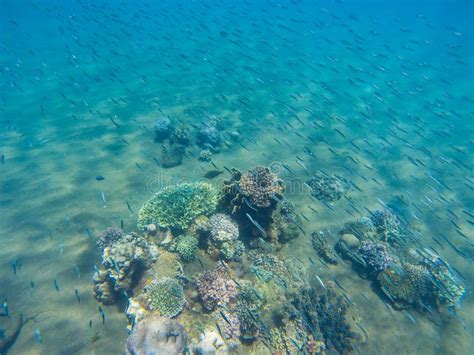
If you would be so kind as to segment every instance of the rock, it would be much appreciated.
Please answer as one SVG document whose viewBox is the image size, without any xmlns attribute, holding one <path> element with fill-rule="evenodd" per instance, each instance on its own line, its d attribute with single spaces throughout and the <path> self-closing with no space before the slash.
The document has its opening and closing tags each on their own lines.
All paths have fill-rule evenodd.
<svg viewBox="0 0 474 355">
<path fill-rule="evenodd" d="M 181 165 L 184 155 L 185 149 L 182 145 L 174 144 L 168 147 L 164 146 L 163 147 L 161 157 L 161 164 L 163 168 L 170 168 L 175 167 Z"/>
<path fill-rule="evenodd" d="M 163 354 L 182 354 L 187 348 L 188 336 L 184 328 L 177 321 L 156 315 L 151 315 L 146 317 L 135 326 L 127 341 L 127 354 L 134 355 Z"/>
<path fill-rule="evenodd" d="M 227 354 L 229 350 L 221 336 L 217 332 L 213 330 L 207 330 L 202 334 L 200 334 L 200 341 L 194 349 L 196 354 L 204 354 L 208 355 L 219 354 Z"/>
<path fill-rule="evenodd" d="M 343 234 L 340 239 L 340 242 L 345 244 L 345 245 L 348 249 L 352 250 L 358 247 L 359 247 L 360 243 L 359 239 L 355 236 L 352 234 Z"/>
<path fill-rule="evenodd" d="M 169 118 L 164 116 L 155 121 L 154 127 L 155 137 L 155 142 L 162 142 L 166 139 L 170 137 L 170 136 L 173 131 L 173 129 L 171 121 Z"/>
</svg>

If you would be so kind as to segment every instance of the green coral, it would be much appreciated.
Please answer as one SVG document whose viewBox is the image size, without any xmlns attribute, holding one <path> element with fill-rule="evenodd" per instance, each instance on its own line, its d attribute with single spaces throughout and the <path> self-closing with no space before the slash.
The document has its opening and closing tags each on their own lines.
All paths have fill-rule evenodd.
<svg viewBox="0 0 474 355">
<path fill-rule="evenodd" d="M 186 229 L 193 222 L 195 218 L 201 215 L 211 215 L 215 210 L 218 199 L 218 192 L 209 183 L 183 183 L 176 185 L 172 185 L 164 188 L 153 196 L 151 199 L 144 203 L 138 214 L 138 228 L 142 230 L 149 224 L 153 223 L 161 227 L 168 227 L 182 229 Z"/>
<path fill-rule="evenodd" d="M 184 302 L 184 298 L 183 287 L 175 278 L 165 277 L 151 286 L 150 295 L 151 297 L 150 308 L 154 310 L 158 310 L 162 316 L 169 317 L 173 317 L 180 313 L 183 308 Z"/>
<path fill-rule="evenodd" d="M 191 261 L 195 259 L 195 255 L 198 248 L 198 239 L 193 236 L 189 235 L 181 235 L 174 240 L 171 247 L 171 251 L 176 252 L 180 256 L 181 260 L 187 262 Z"/>
</svg>

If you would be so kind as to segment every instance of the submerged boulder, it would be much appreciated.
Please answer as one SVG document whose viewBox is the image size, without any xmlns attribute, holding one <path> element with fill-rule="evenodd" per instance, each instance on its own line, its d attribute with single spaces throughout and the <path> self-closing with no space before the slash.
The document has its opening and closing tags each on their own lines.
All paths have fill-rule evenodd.
<svg viewBox="0 0 474 355">
<path fill-rule="evenodd" d="M 146 317 L 135 326 L 127 341 L 127 354 L 134 355 L 163 354 L 181 354 L 187 350 L 188 336 L 183 326 L 174 320 L 156 315 L 151 315 Z"/>
</svg>

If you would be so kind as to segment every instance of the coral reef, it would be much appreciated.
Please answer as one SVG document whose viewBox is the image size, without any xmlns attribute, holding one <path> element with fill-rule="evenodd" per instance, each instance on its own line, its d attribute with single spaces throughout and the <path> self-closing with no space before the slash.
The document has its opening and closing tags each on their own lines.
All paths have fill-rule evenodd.
<svg viewBox="0 0 474 355">
<path fill-rule="evenodd" d="M 176 355 L 183 354 L 188 349 L 188 336 L 184 328 L 177 321 L 155 315 L 151 315 L 146 317 L 140 322 L 136 324 L 127 341 L 127 354 L 134 355 L 165 354 Z"/>
<path fill-rule="evenodd" d="M 190 142 L 190 131 L 188 127 L 184 125 L 178 125 L 174 130 L 170 137 L 170 142 L 174 144 L 179 144 L 184 146 L 188 146 Z"/>
<path fill-rule="evenodd" d="M 239 234 L 238 226 L 228 215 L 220 214 L 215 214 L 209 218 L 210 237 L 208 241 L 208 252 L 212 255 L 219 257 L 225 260 L 239 260 L 245 249 L 245 248 L 242 242 L 238 240 Z"/>
<path fill-rule="evenodd" d="M 264 328 L 263 324 L 260 320 L 260 312 L 265 302 L 264 295 L 249 282 L 248 281 L 244 281 L 238 284 L 239 297 L 238 296 L 236 309 L 240 324 L 240 328 L 241 338 L 247 341 L 252 340 L 258 337 L 262 328 Z"/>
<path fill-rule="evenodd" d="M 230 303 L 235 302 L 238 295 L 238 291 L 236 283 L 229 277 L 227 263 L 220 261 L 214 269 L 203 272 L 197 279 L 197 290 L 202 303 L 207 310 L 214 310 L 215 306 L 225 307 Z"/>
<path fill-rule="evenodd" d="M 251 266 L 251 270 L 257 277 L 257 278 L 263 282 L 268 282 L 273 280 L 279 285 L 285 288 L 287 287 L 288 271 L 284 264 L 276 255 L 272 254 L 263 254 L 253 250 L 249 254 L 249 259 L 253 261 Z"/>
<path fill-rule="evenodd" d="M 331 287 L 328 287 L 327 292 L 319 296 L 314 288 L 305 288 L 296 294 L 292 303 L 307 329 L 315 339 L 322 341 L 327 349 L 328 353 L 349 353 L 354 350 L 354 341 L 359 340 L 360 336 L 352 331 L 350 326 L 346 319 L 346 315 L 348 307 L 343 297 L 337 295 Z M 314 345 L 311 341 L 306 345 Z"/>
<path fill-rule="evenodd" d="M 377 231 L 379 235 L 381 240 L 392 243 L 393 242 L 399 241 L 402 236 L 401 223 L 396 215 L 387 210 L 382 211 L 380 210 L 375 210 L 371 216 L 371 220 Z"/>
<path fill-rule="evenodd" d="M 355 236 L 360 240 L 370 239 L 371 240 L 377 238 L 377 231 L 371 219 L 367 217 L 363 217 L 356 221 L 345 223 L 341 231 L 341 234 L 351 234 Z"/>
<path fill-rule="evenodd" d="M 408 306 L 414 306 L 420 308 L 425 307 L 433 302 L 433 293 L 434 289 L 428 269 L 422 265 L 415 265 L 404 263 L 401 269 L 391 267 L 386 269 L 377 275 L 377 279 L 382 290 L 396 308 L 405 308 Z"/>
<path fill-rule="evenodd" d="M 221 142 L 221 137 L 219 131 L 215 125 L 211 123 L 207 123 L 200 129 L 197 135 L 197 142 L 198 146 L 204 149 L 207 149 L 213 152 L 218 152 L 220 148 Z"/>
<path fill-rule="evenodd" d="M 108 227 L 105 231 L 103 231 L 99 238 L 96 242 L 97 247 L 98 247 L 102 250 L 106 247 L 111 245 L 119 240 L 123 235 L 123 230 L 119 228 Z"/>
<path fill-rule="evenodd" d="M 163 145 L 162 147 L 161 158 L 160 163 L 163 168 L 170 168 L 175 167 L 181 165 L 185 152 L 184 146 L 177 144 L 171 145 Z"/>
<path fill-rule="evenodd" d="M 319 200 L 328 201 L 334 201 L 338 200 L 345 194 L 347 190 L 349 185 L 345 179 L 336 175 L 329 176 L 322 172 L 316 172 L 312 177 L 306 180 L 306 184 L 307 184 L 311 191 L 311 195 Z"/>
<path fill-rule="evenodd" d="M 357 251 L 364 261 L 367 268 L 369 272 L 378 273 L 386 269 L 395 262 L 395 258 L 390 252 L 387 245 L 381 242 L 366 241 L 362 241 L 362 242 Z"/>
<path fill-rule="evenodd" d="M 172 122 L 171 121 L 168 117 L 164 116 L 155 121 L 154 127 L 155 137 L 155 141 L 157 142 L 161 142 L 165 139 L 169 138 L 173 130 Z"/>
<path fill-rule="evenodd" d="M 276 208 L 272 214 L 271 219 L 274 222 L 270 224 L 268 231 L 268 239 L 272 241 L 277 241 L 280 243 L 285 243 L 296 238 L 300 235 L 301 227 L 299 226 L 301 222 L 299 217 L 294 211 L 294 206 L 291 202 L 284 200 L 280 200 Z"/>
<path fill-rule="evenodd" d="M 150 308 L 153 310 L 158 310 L 162 316 L 169 317 L 174 317 L 182 311 L 184 303 L 184 297 L 183 288 L 179 281 L 173 278 L 165 277 L 150 286 Z"/>
<path fill-rule="evenodd" d="M 212 158 L 212 152 L 208 149 L 204 149 L 200 151 L 198 158 L 198 160 L 208 162 L 210 162 Z"/>
<path fill-rule="evenodd" d="M 193 221 L 197 217 L 201 215 L 209 215 L 213 213 L 216 207 L 218 198 L 218 193 L 210 184 L 204 183 L 185 183 L 177 185 L 172 185 L 164 188 L 156 194 L 144 204 L 138 213 L 138 229 L 143 230 L 148 224 L 153 223 L 161 227 L 168 227 L 182 229 L 186 229 Z"/>
<path fill-rule="evenodd" d="M 115 299 L 114 293 L 121 295 L 131 290 L 142 273 L 151 266 L 158 256 L 158 250 L 156 246 L 147 242 L 143 237 L 135 233 L 131 233 L 124 236 L 104 248 L 102 255 L 102 269 L 96 271 L 93 277 L 94 283 L 94 295 L 98 300 L 107 304 L 113 303 Z"/>
<path fill-rule="evenodd" d="M 431 253 L 426 255 L 423 262 L 431 276 L 435 288 L 434 292 L 439 305 L 445 305 L 448 309 L 455 310 L 460 307 L 460 303 L 466 291 L 457 279 L 449 264 L 440 257 Z"/>
<path fill-rule="evenodd" d="M 216 310 L 213 314 L 216 318 L 218 328 L 220 333 L 225 340 L 228 346 L 232 349 L 238 347 L 240 343 L 239 338 L 241 334 L 240 331 L 240 321 L 238 315 L 230 309 L 223 309 L 221 310 Z"/>
<path fill-rule="evenodd" d="M 191 235 L 180 235 L 172 241 L 171 248 L 170 246 L 170 251 L 177 253 L 180 257 L 182 261 L 189 262 L 194 260 L 196 252 L 198 248 L 198 239 Z"/>
<path fill-rule="evenodd" d="M 323 232 L 321 231 L 316 231 L 311 234 L 311 241 L 313 247 L 321 258 L 326 262 L 335 265 L 338 263 L 337 257 L 332 250 L 331 246 L 329 245 Z"/>
<path fill-rule="evenodd" d="M 239 184 L 240 191 L 255 208 L 264 208 L 268 207 L 275 202 L 274 196 L 280 197 L 284 190 L 284 186 L 281 180 L 279 180 L 275 174 L 271 173 L 269 169 L 261 166 L 257 166 L 249 171 L 241 177 Z"/>
</svg>

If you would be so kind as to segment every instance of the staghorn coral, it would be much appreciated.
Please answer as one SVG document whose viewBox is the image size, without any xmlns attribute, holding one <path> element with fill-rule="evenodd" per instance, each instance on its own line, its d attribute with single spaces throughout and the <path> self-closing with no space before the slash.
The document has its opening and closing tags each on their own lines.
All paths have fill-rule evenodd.
<svg viewBox="0 0 474 355">
<path fill-rule="evenodd" d="M 113 302 L 114 298 L 110 290 L 117 294 L 122 294 L 132 290 L 142 272 L 152 266 L 158 255 L 158 250 L 156 246 L 147 242 L 143 237 L 135 233 L 131 233 L 121 237 L 119 240 L 104 248 L 102 258 L 102 269 L 97 271 L 93 277 L 94 283 L 94 296 L 100 301 L 107 303 Z"/>
<path fill-rule="evenodd" d="M 209 223 L 210 237 L 208 241 L 208 252 L 225 260 L 239 260 L 245 249 L 245 248 L 242 242 L 238 240 L 239 236 L 239 232 L 237 224 L 228 216 L 223 214 L 218 213 L 209 218 Z"/>
<path fill-rule="evenodd" d="M 195 255 L 198 248 L 198 241 L 196 237 L 189 235 L 181 235 L 174 239 L 171 246 L 170 251 L 175 252 L 180 256 L 181 260 L 188 262 L 195 260 Z"/>
<path fill-rule="evenodd" d="M 156 315 L 149 315 L 136 324 L 127 341 L 127 354 L 134 355 L 164 354 L 175 355 L 183 354 L 188 349 L 188 336 L 183 326 L 176 321 Z"/>
<path fill-rule="evenodd" d="M 153 310 L 158 310 L 162 316 L 169 317 L 173 317 L 180 313 L 183 308 L 184 302 L 184 297 L 183 288 L 179 281 L 173 278 L 165 277 L 150 286 L 150 308 Z"/>
<path fill-rule="evenodd" d="M 238 291 L 236 283 L 229 277 L 227 264 L 221 260 L 214 269 L 203 272 L 197 279 L 197 291 L 202 303 L 207 310 L 213 310 L 216 306 L 225 307 L 230 303 L 235 302 L 238 295 Z"/>
<path fill-rule="evenodd" d="M 349 185 L 345 179 L 339 176 L 335 175 L 329 176 L 322 172 L 316 172 L 313 176 L 306 181 L 307 186 L 311 189 L 311 195 L 319 200 L 328 201 L 335 201 L 340 199 L 345 193 L 348 189 Z"/>
<path fill-rule="evenodd" d="M 212 214 L 216 208 L 218 197 L 217 191 L 209 184 L 205 183 L 185 183 L 177 185 L 172 185 L 164 188 L 156 194 L 144 204 L 138 213 L 138 229 L 143 230 L 148 224 L 153 223 L 161 227 L 167 227 L 181 229 L 186 229 L 194 220 L 198 216 Z"/>
<path fill-rule="evenodd" d="M 270 172 L 269 168 L 258 166 L 249 171 L 241 177 L 239 184 L 240 191 L 250 202 L 254 206 L 258 208 L 265 208 L 270 206 L 274 201 L 274 195 L 278 197 L 283 193 L 284 189 L 282 181 L 278 179 L 276 175 Z"/>
</svg>

